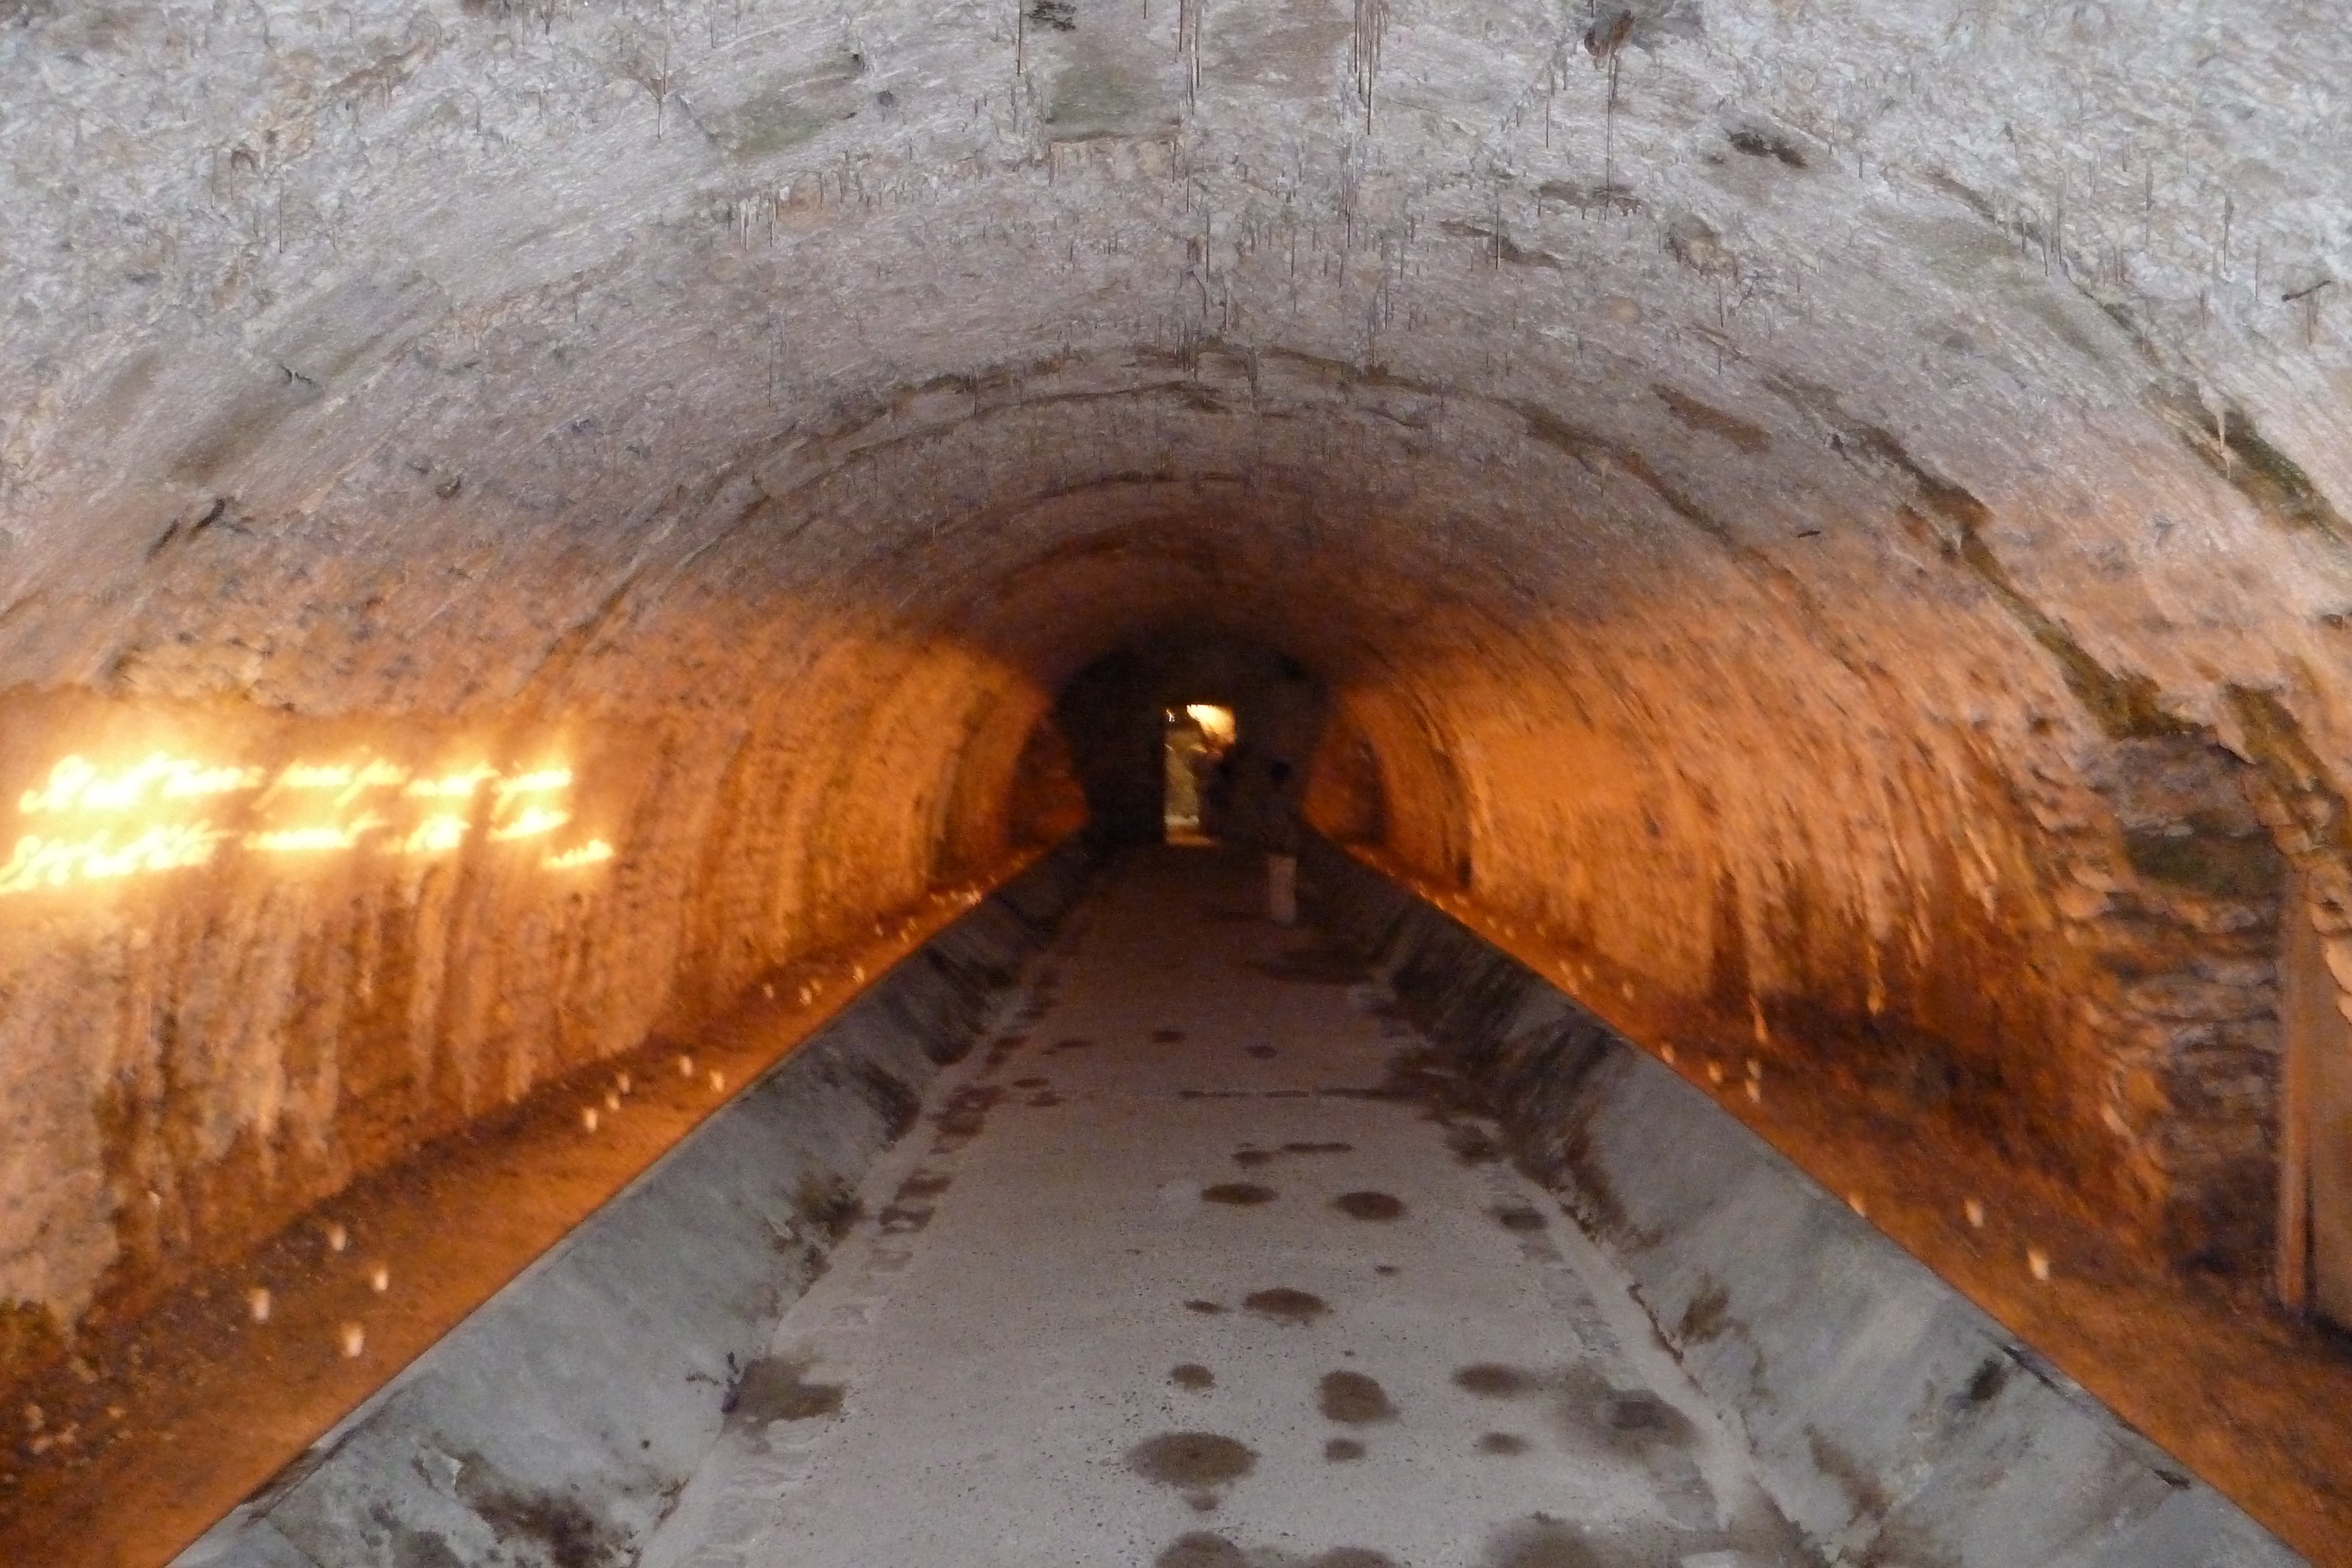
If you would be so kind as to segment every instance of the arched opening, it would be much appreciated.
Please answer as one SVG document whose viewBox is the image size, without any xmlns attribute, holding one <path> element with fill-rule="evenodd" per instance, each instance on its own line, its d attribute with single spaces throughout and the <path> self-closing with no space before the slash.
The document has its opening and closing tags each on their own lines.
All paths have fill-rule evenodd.
<svg viewBox="0 0 2352 1568">
<path fill-rule="evenodd" d="M 1163 733 L 1163 821 L 1169 841 L 1207 845 L 1229 831 L 1234 776 L 1239 765 L 1234 754 L 1240 738 L 1232 708 L 1209 702 L 1187 702 L 1166 711 Z"/>
</svg>

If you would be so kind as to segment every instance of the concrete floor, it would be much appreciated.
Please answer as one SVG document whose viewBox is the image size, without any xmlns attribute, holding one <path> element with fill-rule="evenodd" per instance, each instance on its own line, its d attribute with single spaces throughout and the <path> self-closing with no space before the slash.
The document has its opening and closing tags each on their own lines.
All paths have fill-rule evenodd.
<svg viewBox="0 0 2352 1568">
<path fill-rule="evenodd" d="M 1807 1557 L 1752 1479 L 1746 1456 L 1658 1343 L 1625 1285 L 1547 1196 L 1495 1158 L 1477 1124 L 1379 1091 L 1391 1058 L 1418 1043 L 1370 988 L 1293 933 L 1258 919 L 1255 862 L 1197 848 L 1138 854 L 1097 889 L 1037 970 L 1017 1023 L 935 1085 L 920 1125 L 878 1163 L 862 1195 L 865 1212 L 824 1277 L 783 1318 L 769 1358 L 744 1370 L 728 1430 L 642 1558 L 644 1568 L 729 1564 L 801 1568 L 1045 1568 L 1049 1565 L 1590 1568 L 1796 1563 Z"/>
</svg>

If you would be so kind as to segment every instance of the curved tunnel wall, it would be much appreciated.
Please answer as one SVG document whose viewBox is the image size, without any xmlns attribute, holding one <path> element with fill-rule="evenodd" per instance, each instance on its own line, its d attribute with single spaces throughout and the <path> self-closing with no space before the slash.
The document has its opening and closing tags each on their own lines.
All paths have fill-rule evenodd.
<svg viewBox="0 0 2352 1568">
<path fill-rule="evenodd" d="M 0 1296 L 32 1339 L 250 1239 L 349 1176 L 558 1072 L 707 1010 L 766 968 L 949 881 L 989 876 L 1067 788 L 1016 776 L 1041 715 L 1090 660 L 1172 625 L 1274 647 L 1312 670 L 1333 703 L 1316 814 L 1545 945 L 1622 1018 L 1821 1058 L 2102 1204 L 2150 1253 L 2249 1268 L 2266 1243 L 2283 852 L 2336 948 L 2347 936 L 2347 343 L 2330 281 L 2351 266 L 2326 155 L 2352 65 L 2319 7 L 2280 3 L 1959 26 L 1928 6 L 1524 5 L 923 14 L 886 5 L 822 24 L 779 0 L 688 18 L 646 4 L 266 7 L 267 27 L 194 8 L 15 7 L 5 21 L 13 211 L 55 245 L 11 262 L 0 645 L 11 790 L 39 791 L 69 753 L 122 770 L 153 749 L 264 775 L 374 758 L 417 779 L 569 769 L 562 838 L 499 840 L 494 792 L 454 848 L 396 854 L 411 804 L 349 851 L 268 852 L 263 784 L 226 794 L 205 863 L 0 897 L 6 969 Z"/>
</svg>

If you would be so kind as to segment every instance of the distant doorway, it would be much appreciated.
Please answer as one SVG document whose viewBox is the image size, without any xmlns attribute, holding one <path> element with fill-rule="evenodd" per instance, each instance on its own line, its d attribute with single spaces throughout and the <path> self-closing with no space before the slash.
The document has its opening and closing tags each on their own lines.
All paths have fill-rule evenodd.
<svg viewBox="0 0 2352 1568">
<path fill-rule="evenodd" d="M 1222 836 L 1232 793 L 1231 756 L 1238 737 L 1234 715 L 1229 707 L 1197 702 L 1165 710 L 1163 731 L 1163 829 L 1170 843 L 1207 844 Z"/>
</svg>

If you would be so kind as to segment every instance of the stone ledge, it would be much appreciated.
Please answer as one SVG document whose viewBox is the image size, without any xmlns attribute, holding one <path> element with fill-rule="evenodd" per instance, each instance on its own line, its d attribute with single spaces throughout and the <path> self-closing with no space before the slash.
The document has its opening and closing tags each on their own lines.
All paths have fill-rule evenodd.
<svg viewBox="0 0 2352 1568">
<path fill-rule="evenodd" d="M 903 1111 L 940 1067 L 964 1055 L 1020 965 L 1045 944 L 1097 863 L 1095 847 L 1082 837 L 1067 841 L 901 962 L 805 1045 L 762 1076 L 175 1560 L 180 1568 L 334 1568 L 361 1560 L 445 1564 L 513 1561 L 630 1562 L 719 1432 L 735 1372 L 761 1354 L 781 1314 L 821 1270 L 866 1165 L 904 1131 Z"/>
<path fill-rule="evenodd" d="M 2304 1562 L 2223 1497 L 2179 1465 L 1749 1131 L 1518 961 L 1329 843 L 1315 842 L 1307 855 L 1319 918 L 1336 939 L 1373 963 L 1405 1010 L 1501 1119 L 1522 1165 L 1547 1182 L 1631 1278 L 1658 1334 L 1753 1448 L 1762 1482 L 1789 1517 L 1837 1562 L 1929 1562 L 1997 1568 L 2265 1568 Z"/>
</svg>

